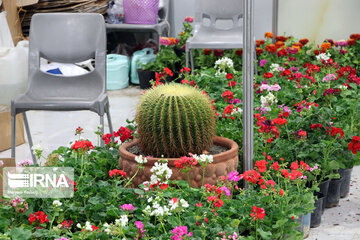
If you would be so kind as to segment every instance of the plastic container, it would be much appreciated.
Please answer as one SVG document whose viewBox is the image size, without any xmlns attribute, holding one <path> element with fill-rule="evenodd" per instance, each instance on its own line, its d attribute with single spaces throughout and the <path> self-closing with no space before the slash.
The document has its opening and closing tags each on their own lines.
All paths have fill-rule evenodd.
<svg viewBox="0 0 360 240">
<path fill-rule="evenodd" d="M 156 57 L 157 56 L 153 53 L 153 49 L 151 48 L 146 48 L 135 52 L 134 53 L 131 60 L 131 83 L 135 84 L 139 84 L 139 78 L 137 70 L 138 69 L 140 68 L 140 65 L 144 65 L 150 62 L 151 62 L 155 61 Z"/>
<path fill-rule="evenodd" d="M 114 54 L 110 54 L 108 55 L 107 56 L 107 68 L 106 72 L 107 74 L 106 89 L 109 90 L 117 90 L 125 88 L 129 86 L 129 77 L 130 61 L 128 57 L 123 55 Z"/>
<path fill-rule="evenodd" d="M 134 24 L 156 24 L 158 18 L 159 0 L 124 0 L 124 5 L 125 23 Z"/>
<path fill-rule="evenodd" d="M 27 87 L 28 75 L 28 61 L 29 41 L 19 41 L 16 47 L 0 47 L 0 104 L 10 106 L 11 100 L 17 96 L 25 91 Z"/>
<path fill-rule="evenodd" d="M 340 191 L 340 197 L 343 198 L 347 197 L 349 193 L 350 189 L 350 184 L 351 178 L 352 168 L 348 169 L 339 169 L 339 173 L 341 177 L 342 181 Z"/>
<path fill-rule="evenodd" d="M 328 192 L 326 200 L 326 208 L 330 208 L 338 206 L 340 197 L 340 189 L 342 181 L 341 177 L 340 179 L 334 179 L 330 181 Z"/>
<path fill-rule="evenodd" d="M 108 10 L 107 11 L 108 17 L 107 19 L 108 23 L 115 24 L 119 24 L 124 22 L 124 15 L 123 0 L 113 0 L 115 1 L 110 1 Z"/>
<path fill-rule="evenodd" d="M 320 192 L 315 192 L 314 195 L 317 196 L 317 200 L 316 200 L 314 205 L 315 207 L 314 211 L 311 214 L 311 223 L 310 227 L 313 228 L 319 227 L 321 223 L 322 209 L 322 204 L 323 206 L 324 195 Z"/>
<path fill-rule="evenodd" d="M 328 179 L 320 183 L 319 187 L 320 189 L 320 193 L 321 193 L 325 196 L 323 196 L 322 213 L 323 214 L 325 210 L 326 201 L 328 193 L 329 186 L 330 180 Z"/>
</svg>

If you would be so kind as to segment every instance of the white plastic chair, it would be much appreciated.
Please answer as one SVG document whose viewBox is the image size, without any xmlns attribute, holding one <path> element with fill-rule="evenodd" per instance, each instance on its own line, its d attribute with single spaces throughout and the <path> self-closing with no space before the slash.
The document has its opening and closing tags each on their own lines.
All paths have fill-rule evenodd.
<svg viewBox="0 0 360 240">
<path fill-rule="evenodd" d="M 216 0 L 197 0 L 197 3 L 195 15 L 195 23 L 193 37 L 189 38 L 186 44 L 186 65 L 188 68 L 189 60 L 189 52 L 190 54 L 192 71 L 194 70 L 193 55 L 193 49 L 235 49 L 243 47 L 243 27 L 242 20 L 244 11 L 243 8 L 243 0 L 224 0 L 220 1 Z M 221 23 L 226 23 L 230 23 L 230 27 L 223 27 Z"/>
<path fill-rule="evenodd" d="M 32 110 L 59 111 L 69 111 L 90 110 L 100 115 L 100 123 L 104 132 L 104 121 L 103 117 L 106 112 L 111 134 L 113 132 L 109 108 L 109 101 L 106 92 L 106 42 L 105 23 L 102 15 L 90 13 L 43 13 L 33 15 L 30 30 L 28 88 L 26 92 L 14 99 L 11 103 L 12 129 L 12 144 L 11 157 L 15 158 L 15 118 L 17 114 L 23 113 L 25 127 L 30 147 L 30 151 L 33 145 L 26 115 L 26 111 Z M 45 73 L 40 70 L 40 58 L 42 57 L 53 62 L 66 63 L 75 63 L 95 58 L 95 66 L 94 70 L 84 75 L 72 76 L 62 76 Z M 31 151 L 34 162 L 37 161 Z"/>
</svg>

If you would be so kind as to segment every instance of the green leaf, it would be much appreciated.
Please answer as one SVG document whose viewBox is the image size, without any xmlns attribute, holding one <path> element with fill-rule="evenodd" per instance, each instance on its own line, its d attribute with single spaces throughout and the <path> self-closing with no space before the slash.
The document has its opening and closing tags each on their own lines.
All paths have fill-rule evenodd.
<svg viewBox="0 0 360 240">
<path fill-rule="evenodd" d="M 271 239 L 272 234 L 270 234 L 272 233 L 268 231 L 264 231 L 260 226 L 257 230 L 258 234 L 259 233 L 261 237 L 261 239 L 268 240 L 266 239 Z"/>
<path fill-rule="evenodd" d="M 11 236 L 12 240 L 25 240 L 30 239 L 32 234 L 30 230 L 22 228 L 12 228 L 9 234 Z"/>
</svg>

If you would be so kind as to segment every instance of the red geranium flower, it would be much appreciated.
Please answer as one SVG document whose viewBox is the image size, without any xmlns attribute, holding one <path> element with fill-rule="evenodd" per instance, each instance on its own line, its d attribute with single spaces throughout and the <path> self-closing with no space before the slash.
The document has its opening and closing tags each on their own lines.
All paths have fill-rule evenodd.
<svg viewBox="0 0 360 240">
<path fill-rule="evenodd" d="M 228 90 L 227 90 L 223 92 L 222 95 L 223 99 L 227 102 L 229 102 L 234 98 L 233 94 L 234 93 Z"/>
<path fill-rule="evenodd" d="M 263 77 L 266 79 L 268 79 L 274 76 L 272 73 L 268 72 L 266 73 L 264 73 Z"/>
<path fill-rule="evenodd" d="M 280 167 L 278 163 L 279 162 L 275 162 L 269 167 L 277 171 L 281 168 Z"/>
<path fill-rule="evenodd" d="M 344 133 L 341 128 L 331 127 L 331 132 L 328 128 L 327 132 L 329 135 L 329 132 L 331 136 L 335 136 L 336 138 L 337 134 L 340 134 L 340 138 L 343 138 L 344 134 Z"/>
<path fill-rule="evenodd" d="M 265 172 L 267 170 L 266 165 L 269 163 L 265 160 L 260 160 L 262 161 L 256 161 L 255 166 L 256 167 L 258 168 L 260 173 Z"/>
<path fill-rule="evenodd" d="M 192 168 L 192 167 L 197 165 L 197 162 L 195 158 L 191 157 L 190 157 L 182 156 L 184 157 L 180 157 L 180 159 L 175 161 L 175 163 L 174 161 L 176 167 L 179 168 L 185 169 Z"/>
<path fill-rule="evenodd" d="M 235 52 L 236 55 L 238 56 L 242 56 L 243 52 L 243 49 L 237 49 Z"/>
<path fill-rule="evenodd" d="M 280 188 L 279 193 L 282 197 L 284 195 L 284 191 L 285 190 L 281 189 Z"/>
<path fill-rule="evenodd" d="M 230 87 L 234 87 L 238 84 L 234 81 L 229 81 L 228 84 L 229 87 L 232 88 Z"/>
<path fill-rule="evenodd" d="M 268 44 L 266 47 L 266 51 L 273 53 L 275 53 L 277 50 L 277 48 L 275 44 Z"/>
<path fill-rule="evenodd" d="M 294 162 L 293 161 L 290 167 L 291 170 L 297 170 L 299 167 L 299 165 L 297 161 Z"/>
<path fill-rule="evenodd" d="M 35 224 L 40 225 L 38 224 L 48 223 L 49 221 L 49 220 L 43 211 L 39 211 L 33 214 L 30 214 L 28 220 L 29 220 L 29 224 L 32 225 L 35 221 Z"/>
<path fill-rule="evenodd" d="M 256 51 L 257 56 L 261 55 L 263 53 L 263 49 L 259 47 L 258 48 L 257 46 Z"/>
<path fill-rule="evenodd" d="M 250 215 L 255 221 L 259 219 L 262 220 L 264 220 L 262 219 L 266 216 L 265 211 L 263 208 L 258 208 L 260 207 L 253 206 L 252 209 L 252 213 L 250 213 Z"/>
<path fill-rule="evenodd" d="M 359 150 L 360 152 L 360 137 L 356 136 L 354 136 L 353 135 L 352 140 L 349 144 L 348 147 L 350 151 L 352 151 L 353 154 L 356 154 Z"/>
<path fill-rule="evenodd" d="M 86 152 L 87 151 L 90 149 L 94 149 L 94 147 L 90 141 L 86 140 L 81 140 L 79 141 L 75 140 L 75 142 L 72 146 L 71 149 L 75 150 L 76 151 L 81 150 Z"/>
<path fill-rule="evenodd" d="M 214 52 L 214 56 L 218 57 L 222 57 L 224 55 L 224 51 L 220 49 L 215 49 Z"/>
<path fill-rule="evenodd" d="M 168 68 L 166 66 L 163 70 L 165 73 L 171 76 L 173 76 L 173 72 Z"/>
<path fill-rule="evenodd" d="M 204 55 L 210 55 L 212 52 L 212 50 L 210 49 L 204 49 L 203 51 Z"/>
<path fill-rule="evenodd" d="M 280 171 L 286 179 L 287 178 L 291 175 L 290 174 L 288 171 L 289 170 L 283 169 L 281 170 Z"/>
<path fill-rule="evenodd" d="M 229 73 L 227 73 L 226 78 L 229 80 L 233 79 L 233 74 Z"/>
<path fill-rule="evenodd" d="M 124 170 L 112 169 L 114 170 L 109 170 L 109 176 L 111 177 L 115 177 L 120 176 L 121 178 L 121 176 L 125 177 L 126 176 L 126 172 L 122 171 Z"/>
</svg>

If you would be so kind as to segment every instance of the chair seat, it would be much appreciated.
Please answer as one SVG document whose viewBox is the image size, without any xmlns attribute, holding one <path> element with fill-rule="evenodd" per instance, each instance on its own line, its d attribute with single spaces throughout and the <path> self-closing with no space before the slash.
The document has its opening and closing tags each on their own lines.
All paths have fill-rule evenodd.
<svg viewBox="0 0 360 240">
<path fill-rule="evenodd" d="M 212 28 L 201 26 L 191 39 L 189 39 L 187 43 L 187 48 L 190 49 L 200 48 L 202 49 L 206 48 L 215 49 L 228 49 L 243 48 L 243 29 L 240 27 L 234 28 L 227 30 L 215 30 Z"/>
<path fill-rule="evenodd" d="M 16 113 L 15 114 L 30 110 L 42 110 L 65 111 L 90 110 L 97 113 L 101 115 L 103 114 L 99 108 L 100 104 L 107 104 L 108 98 L 106 94 L 102 94 L 96 99 L 88 99 L 76 97 L 77 96 L 71 97 L 55 97 L 51 98 L 47 97 L 45 98 L 41 96 L 31 96 L 31 94 L 28 93 L 18 96 L 13 102 Z"/>
</svg>

